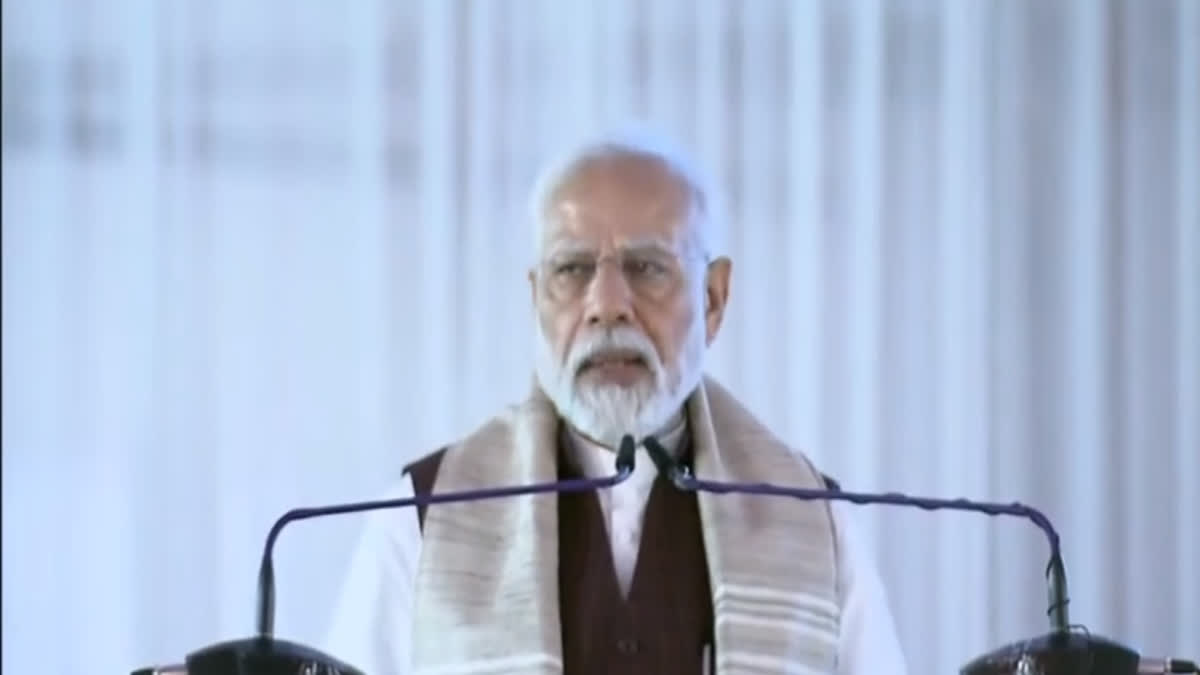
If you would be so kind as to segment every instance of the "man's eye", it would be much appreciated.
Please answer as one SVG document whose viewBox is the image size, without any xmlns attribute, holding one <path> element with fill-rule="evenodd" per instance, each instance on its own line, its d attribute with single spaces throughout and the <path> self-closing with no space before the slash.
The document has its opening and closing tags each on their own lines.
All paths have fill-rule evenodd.
<svg viewBox="0 0 1200 675">
<path fill-rule="evenodd" d="M 649 260 L 631 260 L 628 264 L 628 269 L 637 274 L 643 276 L 655 276 L 663 274 L 666 272 L 665 266 L 655 261 Z"/>
<path fill-rule="evenodd" d="M 585 263 L 572 262 L 558 265 L 555 269 L 555 273 L 560 276 L 564 276 L 571 277 L 585 275 L 588 271 L 589 267 Z"/>
</svg>

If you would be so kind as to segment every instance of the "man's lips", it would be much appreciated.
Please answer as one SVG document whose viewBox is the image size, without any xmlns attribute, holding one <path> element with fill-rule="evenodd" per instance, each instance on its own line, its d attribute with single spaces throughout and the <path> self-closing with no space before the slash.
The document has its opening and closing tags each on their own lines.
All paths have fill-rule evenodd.
<svg viewBox="0 0 1200 675">
<path fill-rule="evenodd" d="M 638 353 L 633 351 L 617 350 L 596 354 L 583 360 L 579 369 L 580 373 L 597 367 L 620 366 L 633 366 L 646 367 L 646 360 Z"/>
</svg>

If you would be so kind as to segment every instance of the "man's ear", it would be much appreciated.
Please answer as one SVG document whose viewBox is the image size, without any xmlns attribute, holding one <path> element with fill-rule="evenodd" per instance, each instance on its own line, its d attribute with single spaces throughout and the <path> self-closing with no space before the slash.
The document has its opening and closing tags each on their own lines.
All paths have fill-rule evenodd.
<svg viewBox="0 0 1200 675">
<path fill-rule="evenodd" d="M 732 262 L 726 257 L 720 257 L 709 263 L 706 276 L 705 313 L 707 342 L 710 346 L 717 335 L 722 322 L 729 295 Z"/>
<path fill-rule="evenodd" d="M 534 307 L 536 307 L 537 301 L 537 273 L 535 267 L 531 267 L 528 271 L 527 277 L 530 285 L 531 301 Z"/>
</svg>

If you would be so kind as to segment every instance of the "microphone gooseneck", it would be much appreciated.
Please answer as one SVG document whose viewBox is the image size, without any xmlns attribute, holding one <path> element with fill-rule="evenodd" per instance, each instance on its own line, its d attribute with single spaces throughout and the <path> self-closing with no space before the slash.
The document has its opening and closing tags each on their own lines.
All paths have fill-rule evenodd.
<svg viewBox="0 0 1200 675">
<path fill-rule="evenodd" d="M 1038 510 L 1020 503 L 999 503 L 977 502 L 961 499 L 944 499 L 916 497 L 895 493 L 857 493 L 838 490 L 783 487 L 765 483 L 729 483 L 704 480 L 693 477 L 688 467 L 681 465 L 654 437 L 645 437 L 643 445 L 663 476 L 682 490 L 701 491 L 716 493 L 736 493 L 791 497 L 803 500 L 846 501 L 858 504 L 886 504 L 917 507 L 927 510 L 954 510 L 975 512 L 990 515 L 1013 515 L 1029 519 L 1041 529 L 1047 538 L 1051 552 L 1047 569 L 1049 605 L 1047 612 L 1054 632 L 1069 633 L 1068 600 L 1065 567 L 1061 556 L 1059 535 L 1047 517 Z"/>
<path fill-rule="evenodd" d="M 636 442 L 630 434 L 622 438 L 616 454 L 614 475 L 595 479 L 577 479 L 518 486 L 478 489 L 393 499 L 377 500 L 318 507 L 291 509 L 277 519 L 270 529 L 265 542 L 258 578 L 258 597 L 256 623 L 258 638 L 272 639 L 274 629 L 275 588 L 272 556 L 275 543 L 284 527 L 291 522 L 324 516 L 441 503 L 463 502 L 533 494 L 584 492 L 614 486 L 626 480 L 634 471 Z"/>
</svg>

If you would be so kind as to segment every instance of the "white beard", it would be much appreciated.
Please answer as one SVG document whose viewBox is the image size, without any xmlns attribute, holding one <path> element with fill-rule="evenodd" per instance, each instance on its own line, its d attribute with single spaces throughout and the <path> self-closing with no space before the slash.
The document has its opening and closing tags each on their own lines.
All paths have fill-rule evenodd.
<svg viewBox="0 0 1200 675">
<path fill-rule="evenodd" d="M 649 338 L 632 327 L 624 326 L 581 336 L 572 346 L 566 358 L 558 358 L 540 327 L 536 326 L 535 368 L 539 384 L 563 418 L 578 431 L 598 442 L 615 448 L 625 434 L 631 434 L 638 440 L 657 432 L 681 411 L 683 404 L 699 384 L 702 374 L 703 359 L 706 349 L 706 328 L 703 313 L 699 311 L 689 329 L 675 367 L 665 368 Z M 581 383 L 577 378 L 580 366 L 590 357 L 600 351 L 610 349 L 634 349 L 652 371 L 653 381 L 629 386 Z"/>
</svg>

